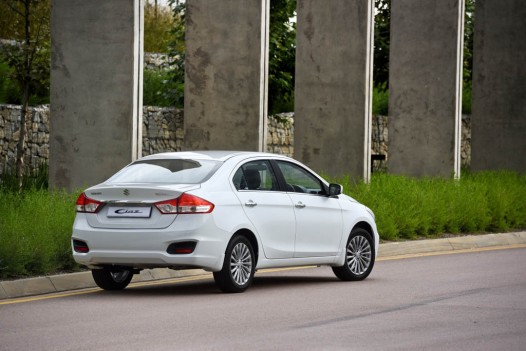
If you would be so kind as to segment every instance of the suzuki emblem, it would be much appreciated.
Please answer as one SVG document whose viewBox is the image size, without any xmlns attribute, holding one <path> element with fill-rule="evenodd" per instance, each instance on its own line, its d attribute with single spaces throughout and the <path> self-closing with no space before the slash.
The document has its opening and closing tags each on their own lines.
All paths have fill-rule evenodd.
<svg viewBox="0 0 526 351">
<path fill-rule="evenodd" d="M 130 194 L 129 190 L 128 189 L 124 189 L 123 193 L 125 196 L 129 196 Z"/>
</svg>

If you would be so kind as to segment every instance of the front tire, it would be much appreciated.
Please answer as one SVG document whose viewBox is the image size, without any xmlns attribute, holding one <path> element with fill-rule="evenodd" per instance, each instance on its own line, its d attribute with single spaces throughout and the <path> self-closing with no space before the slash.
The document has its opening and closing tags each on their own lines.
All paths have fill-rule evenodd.
<svg viewBox="0 0 526 351">
<path fill-rule="evenodd" d="M 92 269 L 92 275 L 95 282 L 99 287 L 105 290 L 121 290 L 127 287 L 131 280 L 133 276 L 132 270 L 122 269 L 118 270 L 102 269 Z"/>
<path fill-rule="evenodd" d="M 221 271 L 213 273 L 215 282 L 220 289 L 224 292 L 231 293 L 239 293 L 245 291 L 250 285 L 252 283 L 255 271 L 255 255 L 251 244 L 244 236 L 235 236 L 230 242 L 226 249 L 224 263 Z"/>
<path fill-rule="evenodd" d="M 347 242 L 346 248 L 345 261 L 344 265 L 339 267 L 332 267 L 334 274 L 340 279 L 344 281 L 357 281 L 364 280 L 369 275 L 373 268 L 375 260 L 374 247 L 374 243 L 370 233 L 362 228 L 355 228 L 352 231 Z"/>
</svg>

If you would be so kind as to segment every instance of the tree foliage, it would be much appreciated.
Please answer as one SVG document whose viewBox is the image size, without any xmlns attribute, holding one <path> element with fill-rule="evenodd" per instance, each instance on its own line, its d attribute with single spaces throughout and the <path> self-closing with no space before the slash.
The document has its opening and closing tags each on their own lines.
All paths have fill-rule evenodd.
<svg viewBox="0 0 526 351">
<path fill-rule="evenodd" d="M 373 78 L 375 86 L 388 86 L 389 76 L 389 56 L 390 34 L 390 6 L 391 0 L 375 0 L 375 12 L 376 10 L 374 29 L 374 57 Z"/>
<path fill-rule="evenodd" d="M 269 55 L 269 78 L 268 105 L 269 113 L 273 114 L 281 112 L 289 112 L 294 110 L 295 57 L 296 49 L 296 24 L 289 20 L 295 16 L 296 6 L 296 0 L 272 0 L 270 4 Z"/>
<path fill-rule="evenodd" d="M 171 101 L 172 105 L 180 108 L 184 108 L 184 87 L 185 65 L 185 31 L 186 9 L 186 3 L 182 3 L 178 0 L 169 0 L 169 5 L 172 9 L 173 23 L 171 30 L 171 41 L 169 45 L 169 50 L 170 64 L 172 68 L 168 73 L 169 78 L 166 82 L 165 89 L 163 93 L 165 97 L 165 101 Z"/>
<path fill-rule="evenodd" d="M 28 88 L 27 103 L 32 104 L 49 103 L 50 71 L 50 0 L 0 0 L 0 38 L 4 40 L 0 47 L 0 60 L 5 65 L 3 69 L 6 75 L 3 80 L 4 98 L 10 103 L 23 105 L 25 89 Z"/>
<path fill-rule="evenodd" d="M 19 183 L 19 188 L 22 189 L 24 176 L 24 156 L 25 152 L 26 116 L 30 97 L 34 95 L 38 88 L 49 89 L 50 51 L 50 0 L 1 0 L 12 16 L 13 35 L 14 44 L 2 46 L 3 55 L 6 62 L 12 69 L 13 80 L 17 82 L 21 92 L 21 113 L 19 137 L 16 155 L 16 172 Z"/>
<path fill-rule="evenodd" d="M 174 19 L 170 7 L 147 1 L 144 8 L 144 52 L 163 53 L 169 53 L 170 49 L 170 45 L 174 39 L 173 37 L 172 28 L 174 25 Z"/>
</svg>

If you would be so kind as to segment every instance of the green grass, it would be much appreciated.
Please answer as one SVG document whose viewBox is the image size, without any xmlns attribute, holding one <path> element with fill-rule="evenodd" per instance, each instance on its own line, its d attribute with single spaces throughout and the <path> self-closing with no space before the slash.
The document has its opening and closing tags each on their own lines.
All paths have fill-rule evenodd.
<svg viewBox="0 0 526 351">
<path fill-rule="evenodd" d="M 465 174 L 460 181 L 431 178 L 417 179 L 380 173 L 373 174 L 371 185 L 352 181 L 348 177 L 331 180 L 343 184 L 345 193 L 368 206 L 375 212 L 378 229 L 383 240 L 398 240 L 440 236 L 444 233 L 459 233 L 502 232 L 526 227 L 526 175 L 503 171 Z M 78 269 L 72 258 L 70 245 L 71 231 L 75 215 L 74 206 L 77 195 L 47 190 L 47 184 L 38 179 L 43 177 L 37 174 L 22 192 L 7 186 L 13 183 L 5 175 L 0 183 L 0 279 L 6 279 L 70 271 Z"/>
<path fill-rule="evenodd" d="M 417 179 L 380 173 L 374 174 L 370 185 L 354 182 L 347 178 L 332 180 L 342 184 L 346 193 L 369 207 L 375 212 L 378 229 L 382 239 L 387 240 L 412 239 L 422 237 L 433 237 L 446 233 L 458 234 L 465 233 L 500 232 L 526 228 L 526 175 L 505 171 L 489 171 L 465 175 L 459 181 L 436 178 Z"/>
<path fill-rule="evenodd" d="M 34 188 L 20 193 L 0 188 L 0 278 L 7 278 L 45 274 L 62 271 L 69 271 L 75 269 L 76 265 L 72 259 L 70 242 L 71 230 L 75 214 L 74 209 L 76 194 L 70 194 L 63 192 L 51 192 L 45 189 L 38 189 Z"/>
</svg>

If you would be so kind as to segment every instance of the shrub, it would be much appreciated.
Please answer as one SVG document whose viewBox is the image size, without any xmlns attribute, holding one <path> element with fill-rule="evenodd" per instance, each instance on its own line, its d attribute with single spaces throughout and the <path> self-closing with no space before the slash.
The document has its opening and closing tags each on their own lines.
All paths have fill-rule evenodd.
<svg viewBox="0 0 526 351">
<path fill-rule="evenodd" d="M 388 107 L 389 93 L 385 83 L 374 86 L 373 91 L 372 110 L 373 114 L 387 116 L 388 114 Z"/>
<path fill-rule="evenodd" d="M 444 233 L 454 233 L 499 232 L 526 228 L 526 176 L 507 171 L 488 171 L 477 173 L 466 173 L 461 180 L 449 180 L 438 178 L 426 178 L 418 179 L 382 173 L 373 174 L 371 184 L 353 181 L 348 178 L 334 179 L 344 185 L 345 193 L 368 206 L 375 212 L 378 229 L 382 239 L 387 240 L 435 236 Z"/>
<path fill-rule="evenodd" d="M 21 94 L 20 90 L 16 84 L 12 79 L 8 79 L 11 74 L 11 70 L 8 65 L 0 60 L 0 103 L 11 104 L 20 104 L 20 98 Z"/>
<path fill-rule="evenodd" d="M 147 106 L 155 106 L 168 107 L 172 106 L 181 107 L 182 100 L 178 98 L 182 95 L 183 86 L 172 79 L 172 73 L 168 71 L 158 70 L 153 70 L 145 69 L 144 72 L 143 99 L 143 104 Z"/>
<path fill-rule="evenodd" d="M 472 88 L 471 84 L 465 84 L 463 85 L 462 94 L 462 113 L 467 114 L 471 114 L 472 100 Z"/>
</svg>

